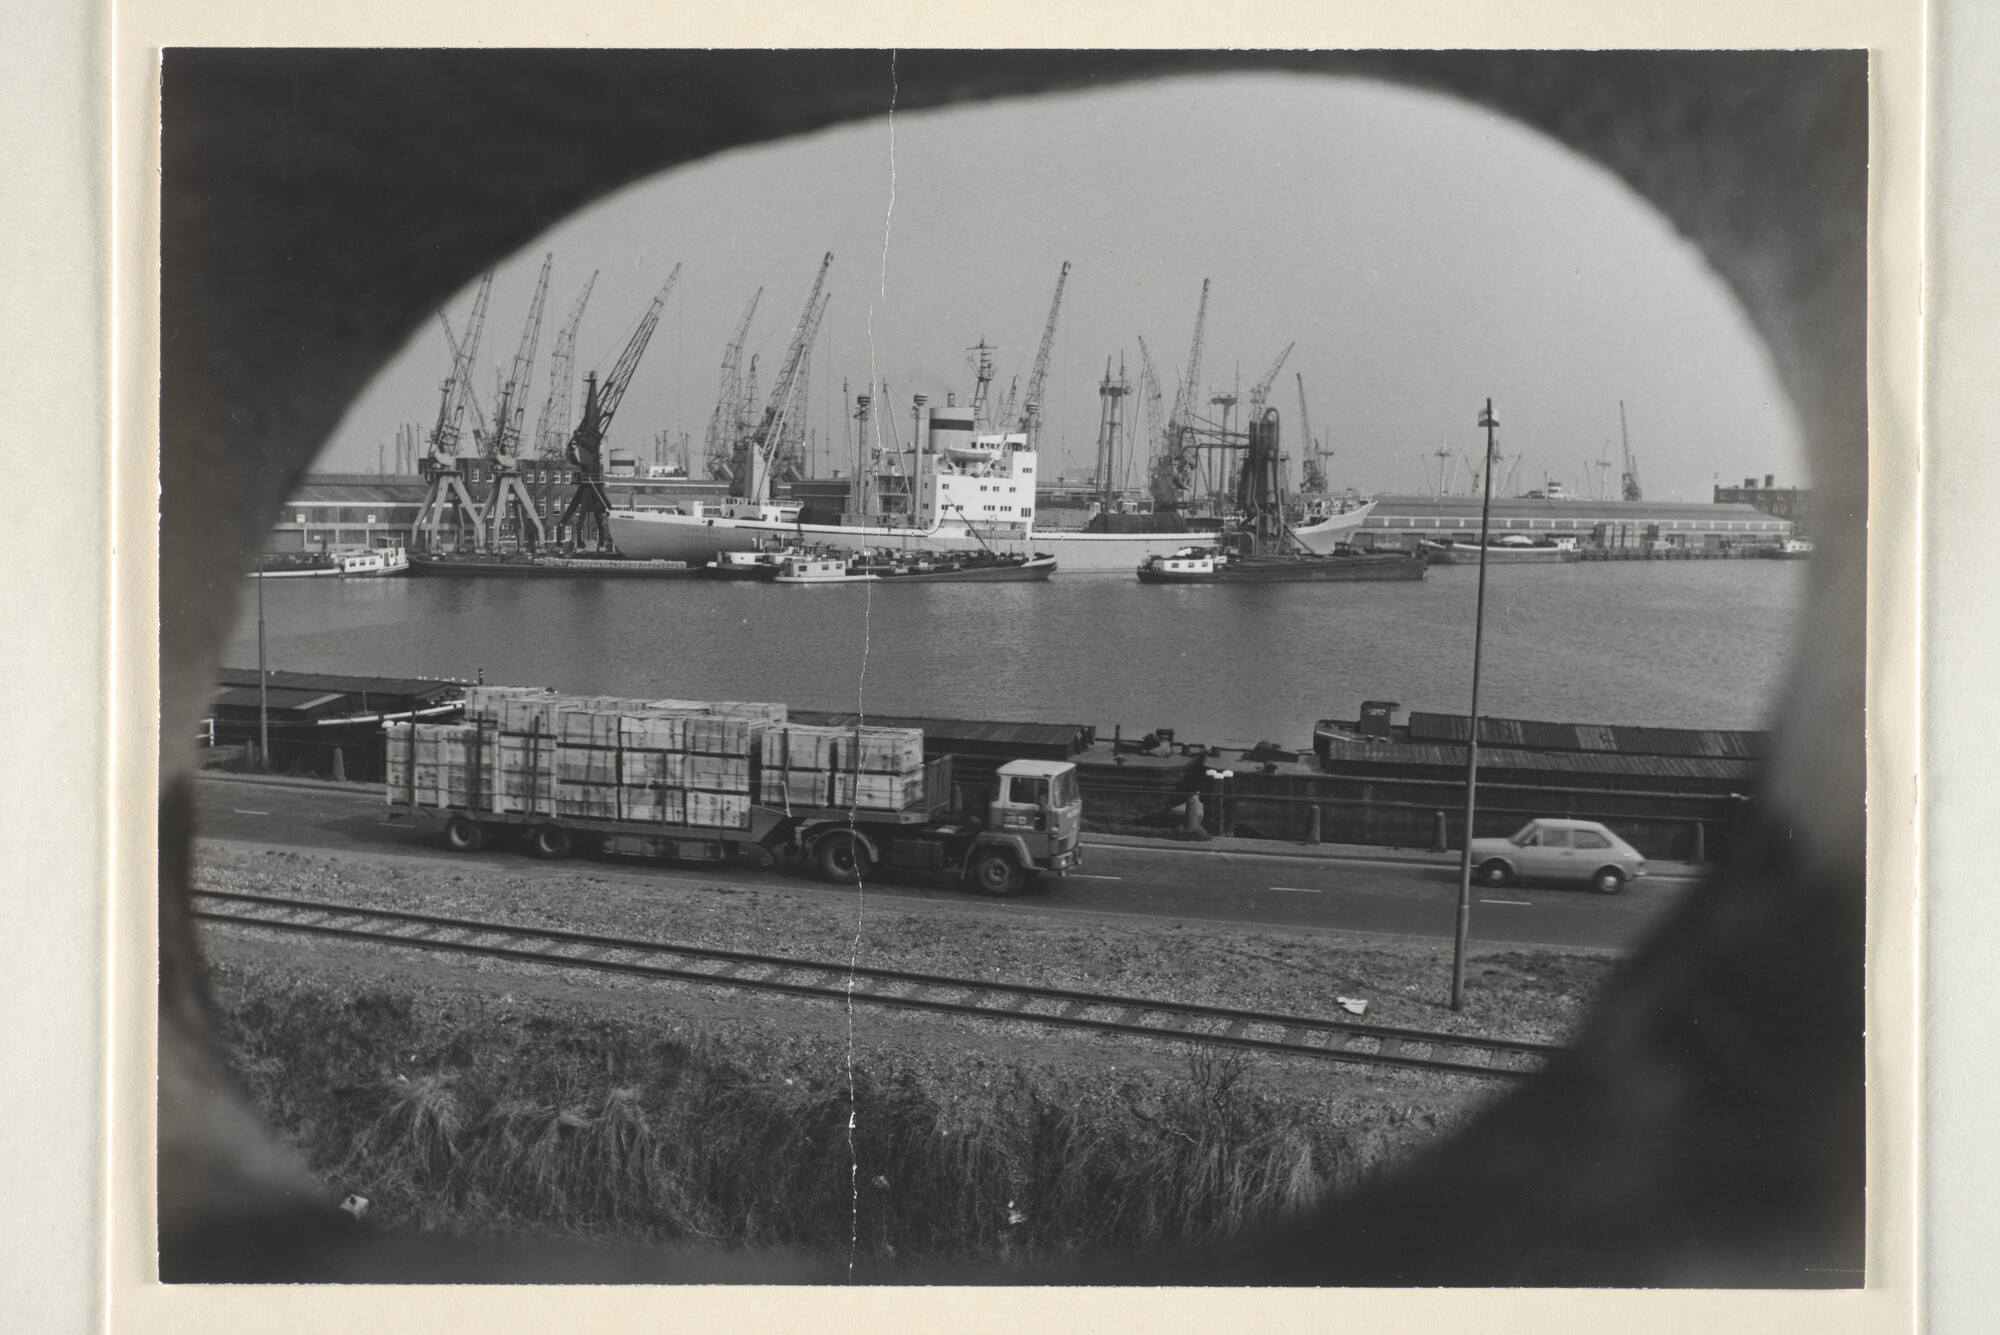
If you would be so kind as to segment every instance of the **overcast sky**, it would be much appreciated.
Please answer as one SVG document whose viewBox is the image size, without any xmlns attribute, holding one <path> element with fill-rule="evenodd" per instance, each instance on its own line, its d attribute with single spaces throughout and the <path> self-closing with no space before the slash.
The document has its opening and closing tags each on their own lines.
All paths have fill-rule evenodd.
<svg viewBox="0 0 2000 1335">
<path fill-rule="evenodd" d="M 1620 399 L 1648 499 L 1708 499 L 1712 483 L 1775 472 L 1781 483 L 1805 482 L 1799 434 L 1767 356 L 1731 295 L 1692 248 L 1613 176 L 1530 130 L 1448 98 L 1354 79 L 1227 75 L 892 117 L 723 156 L 631 186 L 561 224 L 497 270 L 477 383 L 490 404 L 497 366 L 512 359 L 543 253 L 556 254 L 526 427 L 531 434 L 544 397 L 554 330 L 592 269 L 602 271 L 578 336 L 577 371 L 608 368 L 675 261 L 684 271 L 613 427 L 610 447 L 649 450 L 662 427 L 689 431 L 697 470 L 724 347 L 752 291 L 766 289 L 748 342 L 768 390 L 822 253 L 832 250 L 831 302 L 813 360 L 809 424 L 836 443 L 843 433 L 842 381 L 885 380 L 905 430 L 911 393 L 970 395 L 969 345 L 996 344 L 997 394 L 1030 369 L 1061 263 L 1072 262 L 1045 399 L 1044 476 L 1090 471 L 1105 359 L 1122 357 L 1136 385 L 1143 335 L 1171 402 L 1188 351 L 1202 279 L 1212 279 L 1202 394 L 1256 383 L 1288 342 L 1298 343 L 1271 393 L 1294 446 L 1302 371 L 1315 433 L 1327 439 L 1332 484 L 1377 494 L 1434 490 L 1441 446 L 1477 458 L 1479 405 L 1490 395 L 1501 424 L 1502 471 L 1520 492 L 1548 477 L 1589 490 L 1587 462 L 1608 455 L 1616 486 Z M 432 320 L 368 388 L 329 443 L 321 467 L 371 471 L 401 422 L 429 431 L 451 354 Z M 447 308 L 457 327 L 471 304 L 470 287 Z"/>
</svg>

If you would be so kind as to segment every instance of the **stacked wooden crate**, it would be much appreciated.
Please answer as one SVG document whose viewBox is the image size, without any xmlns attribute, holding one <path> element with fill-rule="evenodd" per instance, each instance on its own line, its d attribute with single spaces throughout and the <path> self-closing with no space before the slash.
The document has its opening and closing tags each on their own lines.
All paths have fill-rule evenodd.
<svg viewBox="0 0 2000 1335">
<path fill-rule="evenodd" d="M 900 811 L 920 803 L 924 794 L 924 759 L 922 734 L 920 729 L 871 727 L 834 727 L 788 724 L 766 730 L 763 739 L 758 799 L 766 805 L 788 808 L 804 806 Z"/>
<path fill-rule="evenodd" d="M 493 787 L 495 762 L 491 750 L 481 745 L 480 729 L 473 724 L 423 724 L 396 722 L 386 724 L 387 791 L 391 801 L 411 801 L 424 806 L 478 810 L 490 809 L 485 800 Z"/>
<path fill-rule="evenodd" d="M 784 704 L 566 695 L 540 689 L 481 685 L 466 690 L 466 722 L 452 725 L 388 724 L 389 801 L 497 813 L 733 830 L 750 829 L 752 802 L 785 809 L 825 807 L 898 812 L 920 804 L 925 794 L 922 731 L 908 728 L 811 726 L 789 723 Z"/>
</svg>

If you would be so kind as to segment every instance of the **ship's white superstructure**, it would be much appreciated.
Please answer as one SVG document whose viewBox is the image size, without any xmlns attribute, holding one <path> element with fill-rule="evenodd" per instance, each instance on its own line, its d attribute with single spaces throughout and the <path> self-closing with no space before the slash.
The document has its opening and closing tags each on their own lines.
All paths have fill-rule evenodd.
<svg viewBox="0 0 2000 1335">
<path fill-rule="evenodd" d="M 608 527 L 619 550 L 631 557 L 676 559 L 704 565 L 723 551 L 747 551 L 776 539 L 849 548 L 884 547 L 923 551 L 984 550 L 1013 554 L 1046 553 L 1055 557 L 1058 573 L 1115 573 L 1127 577 L 1145 558 L 1187 546 L 1188 532 L 1099 533 L 1035 527 L 1037 455 L 1025 433 L 976 433 L 972 411 L 949 404 L 921 412 L 920 438 L 926 446 L 916 453 L 907 513 L 854 517 L 844 524 L 802 524 L 799 507 L 757 498 L 693 505 L 686 509 L 623 508 L 609 512 Z M 1371 506 L 1364 505 L 1293 531 L 1309 549 L 1325 554 L 1357 531 Z"/>
</svg>

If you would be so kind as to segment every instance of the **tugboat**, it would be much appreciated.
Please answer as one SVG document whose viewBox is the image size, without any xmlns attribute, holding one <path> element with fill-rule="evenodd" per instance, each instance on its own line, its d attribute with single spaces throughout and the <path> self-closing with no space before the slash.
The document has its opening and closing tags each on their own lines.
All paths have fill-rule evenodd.
<svg viewBox="0 0 2000 1335">
<path fill-rule="evenodd" d="M 312 552 L 264 554 L 260 559 L 258 568 L 250 573 L 254 577 L 268 578 L 385 576 L 403 573 L 411 568 L 408 555 L 402 547 L 352 550 L 328 549 Z"/>
<path fill-rule="evenodd" d="M 1337 582 L 1423 579 L 1429 562 L 1423 552 L 1361 552 L 1342 544 L 1326 555 L 1313 551 L 1286 520 L 1278 409 L 1266 408 L 1242 436 L 1228 435 L 1217 447 L 1245 450 L 1234 501 L 1243 518 L 1219 534 L 1214 545 L 1181 547 L 1169 553 L 1150 556 L 1137 570 L 1141 583 L 1168 584 Z"/>
</svg>

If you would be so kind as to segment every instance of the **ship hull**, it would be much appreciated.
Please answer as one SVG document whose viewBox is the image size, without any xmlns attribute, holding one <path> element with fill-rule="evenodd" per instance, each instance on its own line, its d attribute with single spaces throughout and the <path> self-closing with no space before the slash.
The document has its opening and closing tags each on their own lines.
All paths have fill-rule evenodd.
<svg viewBox="0 0 2000 1335">
<path fill-rule="evenodd" d="M 427 576 L 467 576 L 517 578 L 678 578 L 694 576 L 696 570 L 681 562 L 628 560 L 620 558 L 508 558 L 493 556 L 442 557 L 415 555 L 410 558 L 410 573 Z"/>
<path fill-rule="evenodd" d="M 1065 530 L 1024 528 L 973 531 L 959 526 L 929 529 L 800 524 L 756 519 L 705 518 L 659 511 L 612 511 L 608 519 L 611 536 L 620 551 L 633 558 L 681 560 L 700 567 L 723 551 L 747 551 L 775 540 L 804 544 L 822 543 L 845 548 L 882 547 L 918 552 L 969 552 L 987 550 L 1020 555 L 1050 554 L 1064 575 L 1084 573 L 1126 575 L 1151 556 L 1168 554 L 1187 545 L 1188 533 L 1089 533 Z M 1327 552 L 1358 530 L 1370 507 L 1364 507 L 1294 532 L 1313 550 Z"/>
<path fill-rule="evenodd" d="M 1486 550 L 1487 564 L 1557 564 L 1581 561 L 1581 552 L 1574 548 L 1489 546 Z M 1478 565 L 1480 560 L 1480 550 L 1476 545 L 1462 546 L 1426 542 L 1424 549 L 1432 563 L 1448 565 Z"/>
<path fill-rule="evenodd" d="M 1153 584 L 1246 584 L 1356 582 L 1422 580 L 1427 564 L 1420 556 L 1359 554 L 1317 557 L 1237 558 L 1218 568 L 1203 570 L 1171 570 L 1141 567 L 1138 571 L 1139 582 Z"/>
</svg>

